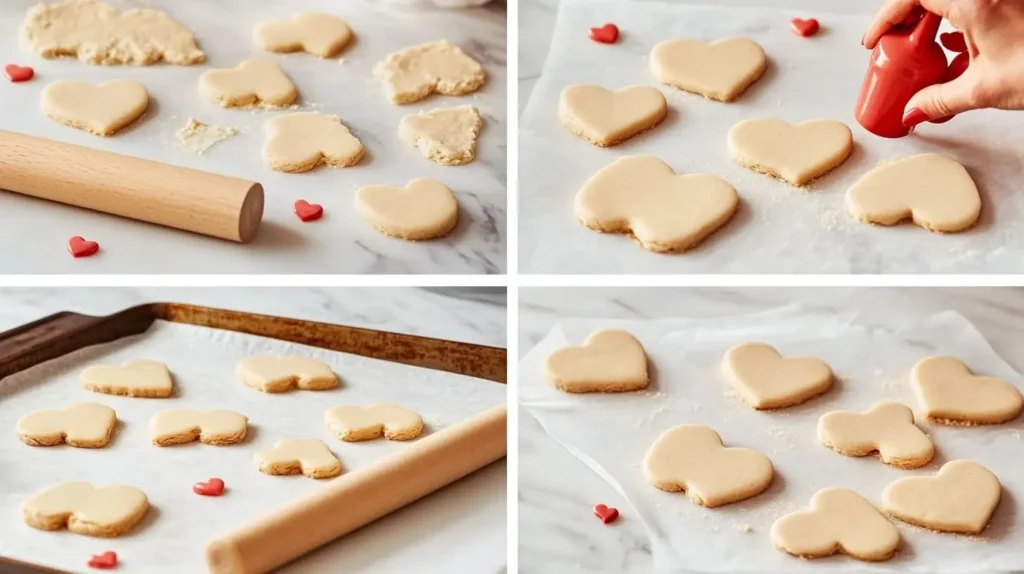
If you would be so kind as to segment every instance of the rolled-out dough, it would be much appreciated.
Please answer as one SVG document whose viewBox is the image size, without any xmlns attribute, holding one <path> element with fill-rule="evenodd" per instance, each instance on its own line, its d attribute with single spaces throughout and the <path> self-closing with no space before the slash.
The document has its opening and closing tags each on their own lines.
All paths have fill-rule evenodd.
<svg viewBox="0 0 1024 574">
<path fill-rule="evenodd" d="M 738 163 L 754 171 L 771 175 L 795 186 L 801 186 L 825 174 L 842 164 L 849 156 L 853 149 L 852 131 L 843 123 L 835 120 L 823 119 L 808 120 L 795 124 L 772 118 L 752 118 L 737 123 L 730 131 L 728 139 L 730 153 Z"/>
<path fill-rule="evenodd" d="M 565 88 L 561 93 L 558 111 L 559 119 L 570 131 L 587 141 L 601 147 L 612 146 L 657 126 L 666 116 L 668 107 L 664 95 L 655 88 L 647 86 L 629 86 L 616 91 L 612 91 L 596 85 L 577 84 Z"/>
</svg>

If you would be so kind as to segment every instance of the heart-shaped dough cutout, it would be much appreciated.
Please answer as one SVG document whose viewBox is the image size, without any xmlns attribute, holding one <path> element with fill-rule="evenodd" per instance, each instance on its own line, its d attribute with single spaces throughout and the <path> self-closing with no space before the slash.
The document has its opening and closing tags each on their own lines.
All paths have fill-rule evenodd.
<svg viewBox="0 0 1024 574">
<path fill-rule="evenodd" d="M 276 117 L 266 122 L 264 129 L 266 137 L 262 152 L 263 159 L 267 166 L 277 171 L 290 172 L 305 172 L 322 163 L 330 167 L 345 167 L 355 165 L 363 157 L 364 149 L 361 143 L 341 121 L 339 117 L 317 112 L 300 112 Z"/>
<path fill-rule="evenodd" d="M 77 534 L 100 537 L 116 537 L 129 531 L 144 517 L 149 507 L 148 499 L 143 491 L 131 486 L 112 486 L 96 488 L 87 482 L 62 482 L 46 488 L 23 503 L 21 509 L 25 523 L 32 527 L 43 530 L 57 530 L 65 528 Z"/>
<path fill-rule="evenodd" d="M 810 509 L 787 514 L 776 521 L 771 527 L 771 538 L 775 546 L 782 551 L 804 558 L 817 558 L 843 553 L 860 560 L 869 561 L 885 561 L 893 556 L 901 544 L 900 532 L 877 508 L 855 491 L 843 488 L 830 487 L 820 490 L 811 499 Z"/>
<path fill-rule="evenodd" d="M 159 446 L 167 446 L 192 442 L 198 440 L 203 443 L 219 446 L 239 443 L 245 438 L 248 428 L 246 416 L 230 410 L 203 411 L 182 408 L 165 410 L 156 414 L 150 421 L 150 431 L 153 444 Z"/>
<path fill-rule="evenodd" d="M 730 131 L 728 141 L 731 154 L 739 164 L 756 172 L 763 173 L 783 180 L 795 186 L 801 186 L 827 173 L 840 165 L 848 158 L 853 148 L 852 132 L 843 122 L 825 119 L 807 120 L 794 125 L 781 120 L 768 118 L 752 118 L 737 123 Z"/>
<path fill-rule="evenodd" d="M 828 364 L 819 359 L 811 357 L 782 357 L 776 349 L 764 343 L 744 343 L 731 348 L 725 354 L 722 367 L 725 378 L 747 403 L 758 410 L 780 408 L 799 404 L 827 391 L 833 383 L 833 373 Z"/>
<path fill-rule="evenodd" d="M 684 424 L 665 430 L 651 446 L 644 459 L 644 474 L 647 481 L 655 487 L 669 492 L 684 491 L 695 503 L 708 507 L 715 507 L 747 499 L 764 491 L 773 480 L 774 468 L 769 458 L 761 453 L 751 449 L 734 447 L 726 448 L 719 434 L 709 427 L 700 425 Z"/>
<path fill-rule="evenodd" d="M 844 411 L 828 412 L 819 419 L 817 430 L 819 441 L 842 455 L 858 457 L 875 453 L 885 463 L 898 468 L 916 468 L 927 464 L 934 456 L 934 446 L 931 440 L 914 422 L 913 410 L 899 403 L 881 402 L 863 413 Z"/>
<path fill-rule="evenodd" d="M 666 40 L 656 45 L 649 56 L 652 71 L 659 81 L 665 84 L 715 100 L 729 102 L 736 98 L 762 76 L 767 66 L 767 57 L 759 44 L 747 38 L 727 38 L 708 43 L 685 39 Z"/>
<path fill-rule="evenodd" d="M 353 35 L 351 29 L 345 21 L 331 14 L 318 12 L 300 12 L 290 19 L 268 21 L 257 24 L 253 32 L 254 41 L 263 49 L 270 52 L 285 53 L 303 51 L 324 58 L 333 57 L 351 42 Z"/>
<path fill-rule="evenodd" d="M 860 221 L 885 225 L 892 225 L 908 219 L 930 231 L 941 232 L 956 232 L 966 230 L 975 224 L 981 212 L 981 199 L 975 183 L 965 168 L 950 157 L 940 154 L 922 154 L 880 165 L 862 177 L 847 191 L 846 202 L 849 212 Z"/>
<path fill-rule="evenodd" d="M 50 84 L 44 88 L 41 98 L 41 108 L 46 115 L 57 122 L 101 136 L 109 136 L 140 118 L 148 108 L 149 98 L 147 90 L 141 83 L 127 80 L 114 80 L 95 85 L 77 81 L 58 81 Z"/>
<path fill-rule="evenodd" d="M 380 232 L 389 236 L 409 240 L 423 240 L 445 236 L 455 227 L 458 217 L 458 204 L 454 195 L 447 186 L 428 178 L 413 179 L 404 189 L 383 185 L 364 186 L 357 190 L 355 201 L 357 212 Z"/>
<path fill-rule="evenodd" d="M 283 475 L 302 474 L 308 477 L 318 479 L 334 477 L 341 473 L 341 463 L 324 442 L 316 439 L 301 438 L 299 439 L 287 439 L 278 441 L 273 448 L 256 454 L 254 458 L 254 464 L 260 471 L 270 475 Z"/>
<path fill-rule="evenodd" d="M 697 245 L 723 225 L 733 216 L 739 205 L 739 197 L 734 188 L 723 180 L 708 174 L 676 175 L 670 166 L 653 156 L 626 156 L 616 160 L 592 176 L 577 193 L 575 200 L 575 214 L 581 223 L 595 231 L 631 234 L 643 247 L 656 252 L 684 251 Z"/>
<path fill-rule="evenodd" d="M 133 397 L 156 398 L 170 397 L 173 390 L 173 381 L 167 366 L 161 362 L 146 360 L 139 360 L 120 365 L 97 365 L 91 366 L 82 371 L 80 378 L 82 389 L 100 393 Z"/>
<path fill-rule="evenodd" d="M 388 440 L 409 440 L 418 437 L 422 432 L 424 425 L 422 417 L 414 411 L 389 403 L 376 403 L 366 407 L 356 406 L 339 406 L 328 409 L 325 415 L 325 424 L 342 441 L 355 442 L 375 439 L 384 435 Z"/>
<path fill-rule="evenodd" d="M 603 147 L 612 146 L 655 127 L 664 119 L 667 113 L 666 97 L 658 90 L 648 86 L 630 86 L 613 92 L 598 85 L 569 85 L 562 91 L 558 111 L 559 119 L 571 132 L 593 144 Z"/>
<path fill-rule="evenodd" d="M 595 330 L 581 346 L 568 346 L 555 351 L 546 359 L 546 378 L 560 391 L 575 393 L 598 392 L 625 392 L 645 389 L 649 383 L 646 354 L 640 342 L 625 330 Z"/>
<path fill-rule="evenodd" d="M 889 514 L 903 521 L 938 531 L 976 534 L 981 532 L 987 525 L 999 502 L 1001 495 L 1001 485 L 997 477 L 982 465 L 966 460 L 956 460 L 945 463 L 935 476 L 918 476 L 901 478 L 891 483 L 883 492 L 882 507 Z"/>
<path fill-rule="evenodd" d="M 43 410 L 32 412 L 19 419 L 16 426 L 17 433 L 22 442 L 31 446 L 51 446 L 65 443 L 72 447 L 87 448 L 100 448 L 107 445 L 113 433 L 116 423 L 116 414 L 114 409 L 98 403 L 80 403 L 63 409 Z"/>
<path fill-rule="evenodd" d="M 475 92 L 486 82 L 486 74 L 482 66 L 456 46 L 446 41 L 437 41 L 407 48 L 390 54 L 374 67 L 374 74 L 384 85 L 391 101 L 398 105 L 411 103 L 424 99 L 433 93 L 456 96 Z"/>
<path fill-rule="evenodd" d="M 204 72 L 199 79 L 199 88 L 201 93 L 210 100 L 224 107 L 247 107 L 251 106 L 282 107 L 293 103 L 298 95 L 295 86 L 274 61 L 263 59 L 250 59 L 241 62 L 234 69 L 214 69 Z"/>
<path fill-rule="evenodd" d="M 967 365 L 955 357 L 939 356 L 922 359 L 913 368 L 911 378 L 918 400 L 928 419 L 939 423 L 953 425 L 996 424 L 1017 418 L 1021 413 L 1024 399 L 1016 386 L 1000 378 L 973 375 Z"/>
<path fill-rule="evenodd" d="M 295 388 L 315 391 L 331 389 L 338 386 L 338 376 L 323 362 L 307 357 L 281 357 L 253 356 L 242 359 L 236 366 L 236 376 L 246 385 L 263 392 L 276 393 L 284 392 Z"/>
<path fill-rule="evenodd" d="M 404 141 L 417 147 L 426 158 L 441 165 L 456 166 L 471 162 L 475 157 L 476 142 L 482 127 L 482 119 L 476 107 L 468 106 L 436 109 L 406 116 L 400 121 L 398 136 Z"/>
</svg>

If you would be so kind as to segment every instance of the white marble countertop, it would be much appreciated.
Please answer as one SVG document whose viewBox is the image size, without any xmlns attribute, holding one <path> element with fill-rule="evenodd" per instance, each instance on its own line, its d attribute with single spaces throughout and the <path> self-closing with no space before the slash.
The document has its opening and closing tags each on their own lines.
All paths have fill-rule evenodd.
<svg viewBox="0 0 1024 574">
<path fill-rule="evenodd" d="M 1021 351 L 1021 325 L 1024 320 L 1024 288 L 939 289 L 935 288 L 869 289 L 841 288 L 758 288 L 754 289 L 606 288 L 522 288 L 519 294 L 519 352 L 522 356 L 562 318 L 602 318 L 635 319 L 675 317 L 710 317 L 750 313 L 799 301 L 810 309 L 823 312 L 858 311 L 862 322 L 875 325 L 897 325 L 913 322 L 945 310 L 955 310 L 972 322 L 993 347 L 1017 372 L 1024 372 L 1024 355 Z M 544 433 L 535 418 L 520 409 L 519 438 L 519 566 L 522 574 L 578 572 L 650 572 L 653 568 L 647 533 L 640 523 L 622 518 L 611 527 L 603 525 L 590 514 L 597 503 L 628 509 L 626 501 L 611 486 Z"/>
</svg>

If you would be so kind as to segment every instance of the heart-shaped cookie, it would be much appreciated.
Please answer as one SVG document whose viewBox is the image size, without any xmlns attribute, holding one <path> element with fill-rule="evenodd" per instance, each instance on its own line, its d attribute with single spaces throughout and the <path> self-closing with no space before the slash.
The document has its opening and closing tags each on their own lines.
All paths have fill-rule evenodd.
<svg viewBox="0 0 1024 574">
<path fill-rule="evenodd" d="M 334 56 L 350 43 L 353 36 L 351 29 L 345 21 L 331 14 L 318 12 L 300 12 L 290 19 L 261 22 L 254 27 L 253 35 L 255 42 L 266 51 L 284 53 L 303 51 L 325 58 Z"/>
<path fill-rule="evenodd" d="M 708 43 L 685 39 L 666 40 L 656 45 L 650 55 L 650 66 L 655 76 L 662 83 L 715 100 L 729 102 L 735 99 L 763 74 L 767 66 L 767 57 L 759 44 L 747 38 L 727 38 Z"/>
<path fill-rule="evenodd" d="M 455 227 L 458 217 L 458 203 L 453 193 L 447 186 L 428 178 L 413 179 L 404 189 L 383 185 L 364 186 L 358 189 L 355 198 L 355 207 L 362 217 L 383 234 L 407 240 L 422 240 L 441 237 L 447 234 Z"/>
<path fill-rule="evenodd" d="M 158 398 L 170 397 L 173 390 L 173 382 L 170 372 L 164 363 L 148 360 L 139 360 L 120 365 L 94 365 L 83 370 L 80 376 L 81 385 L 84 389 L 100 393 L 133 397 Z"/>
<path fill-rule="evenodd" d="M 1009 421 L 1019 416 L 1024 406 L 1024 399 L 1016 386 L 999 378 L 973 375 L 968 366 L 957 358 L 945 356 L 923 358 L 912 369 L 911 379 L 920 404 L 928 419 L 938 423 L 954 425 L 995 424 Z"/>
<path fill-rule="evenodd" d="M 320 164 L 324 164 L 330 167 L 345 167 L 355 165 L 363 157 L 364 149 L 361 143 L 340 120 L 337 116 L 314 112 L 299 112 L 276 117 L 267 121 L 264 128 L 266 138 L 262 151 L 262 156 L 267 166 L 277 171 L 290 172 L 305 172 Z"/>
<path fill-rule="evenodd" d="M 739 197 L 734 188 L 724 181 L 709 174 L 676 175 L 670 166 L 653 156 L 626 156 L 616 160 L 592 176 L 577 193 L 575 200 L 575 214 L 581 223 L 595 231 L 631 234 L 643 247 L 656 252 L 683 251 L 697 245 L 723 225 L 733 216 L 739 205 Z"/>
<path fill-rule="evenodd" d="M 129 531 L 144 517 L 149 507 L 148 499 L 143 491 L 131 486 L 112 486 L 96 488 L 87 482 L 63 482 L 46 488 L 23 503 L 21 509 L 25 522 L 31 527 L 43 530 L 57 530 L 65 528 L 77 534 L 100 537 L 116 537 Z"/>
<path fill-rule="evenodd" d="M 570 346 L 559 349 L 548 356 L 545 367 L 547 380 L 560 390 L 574 393 L 597 392 L 624 392 L 645 389 L 649 383 L 646 354 L 640 342 L 629 333 L 623 330 L 613 329 L 594 331 L 581 346 Z"/>
<path fill-rule="evenodd" d="M 293 103 L 298 96 L 295 86 L 274 61 L 263 59 L 251 59 L 240 62 L 234 69 L 214 69 L 204 72 L 199 79 L 199 90 L 207 98 L 224 107 L 242 107 L 253 106 L 282 107 Z"/>
<path fill-rule="evenodd" d="M 882 508 L 892 516 L 909 523 L 939 531 L 975 534 L 981 532 L 987 525 L 999 502 L 1001 495 L 1001 485 L 997 477 L 982 465 L 966 460 L 956 460 L 945 463 L 935 476 L 917 476 L 898 479 L 890 484 L 883 493 Z"/>
<path fill-rule="evenodd" d="M 574 134 L 596 145 L 603 147 L 613 146 L 638 134 L 653 128 L 665 118 L 667 111 L 666 99 L 660 91 L 648 86 L 630 86 L 614 91 L 595 85 L 570 85 L 562 91 L 558 110 L 559 120 Z"/>
<path fill-rule="evenodd" d="M 407 48 L 390 54 L 374 67 L 374 75 L 384 84 L 390 100 L 398 105 L 411 103 L 424 99 L 433 93 L 456 96 L 471 93 L 481 88 L 486 80 L 486 74 L 482 66 L 458 47 L 446 41 L 438 41 Z"/>
<path fill-rule="evenodd" d="M 17 433 L 22 442 L 31 446 L 51 446 L 65 443 L 70 446 L 82 448 L 100 448 L 106 446 L 112 436 L 116 423 L 116 414 L 114 409 L 98 403 L 79 403 L 63 409 L 43 410 L 32 412 L 20 418 L 16 425 Z"/>
<path fill-rule="evenodd" d="M 400 121 L 398 136 L 404 141 L 417 147 L 424 157 L 441 165 L 455 166 L 471 162 L 475 157 L 476 142 L 482 127 L 482 119 L 476 107 L 468 106 L 437 109 L 406 116 Z"/>
<path fill-rule="evenodd" d="M 783 357 L 771 346 L 761 343 L 744 343 L 731 348 L 724 356 L 722 367 L 725 378 L 747 403 L 756 409 L 771 409 L 797 405 L 825 392 L 832 386 L 833 373 L 828 364 L 819 359 L 811 357 Z"/>
<path fill-rule="evenodd" d="M 308 477 L 317 479 L 328 478 L 339 475 L 341 471 L 340 461 L 321 440 L 307 438 L 287 439 L 276 442 L 274 448 L 257 453 L 254 458 L 254 464 L 260 471 L 270 475 L 283 475 L 302 474 Z"/>
<path fill-rule="evenodd" d="M 235 371 L 237 378 L 246 385 L 260 391 L 270 393 L 279 393 L 294 389 L 318 391 L 335 388 L 338 384 L 338 377 L 329 366 L 322 362 L 308 357 L 294 356 L 281 357 L 267 356 L 251 356 L 238 361 Z"/>
<path fill-rule="evenodd" d="M 114 80 L 95 85 L 77 81 L 60 81 L 49 84 L 44 88 L 41 98 L 41 109 L 48 117 L 63 124 L 101 136 L 109 136 L 140 118 L 148 108 L 149 98 L 147 90 L 141 83 L 127 80 Z"/>
<path fill-rule="evenodd" d="M 336 434 L 339 439 L 348 442 L 355 442 L 369 440 L 384 436 L 389 440 L 410 440 L 420 436 L 424 426 L 423 419 L 418 413 L 400 406 L 388 403 L 376 403 L 365 407 L 352 405 L 332 407 L 325 414 L 325 425 Z"/>
<path fill-rule="evenodd" d="M 228 410 L 201 411 L 192 409 L 179 408 L 160 411 L 150 420 L 150 433 L 153 444 L 157 446 L 168 446 L 188 443 L 198 440 L 205 444 L 221 446 L 239 443 L 245 438 L 248 428 L 248 419 L 245 415 Z"/>
<path fill-rule="evenodd" d="M 715 507 L 751 498 L 765 490 L 771 482 L 774 475 L 774 468 L 769 458 L 759 452 L 750 449 L 734 447 L 726 448 L 719 434 L 707 426 L 684 424 L 669 429 L 662 433 L 649 449 L 644 460 L 644 474 L 647 481 L 655 487 L 669 492 L 684 491 L 691 500 L 698 504 L 709 507 Z"/>
<path fill-rule="evenodd" d="M 860 221 L 885 225 L 893 225 L 907 219 L 922 227 L 934 232 L 956 232 L 965 230 L 974 225 L 980 215 L 981 203 L 979 192 L 973 180 L 965 168 L 950 157 L 940 154 L 921 154 L 881 165 L 861 177 L 847 192 L 846 202 L 849 212 Z"/>
<path fill-rule="evenodd" d="M 738 163 L 754 171 L 781 179 L 795 186 L 801 186 L 825 174 L 842 164 L 849 156 L 853 148 L 852 132 L 843 122 L 825 119 L 809 120 L 794 125 L 781 120 L 768 118 L 752 118 L 737 123 L 730 131 L 728 141 L 730 152 Z"/>
<path fill-rule="evenodd" d="M 884 561 L 892 557 L 899 548 L 901 541 L 899 530 L 871 503 L 856 492 L 848 489 L 832 487 L 820 490 L 811 499 L 810 509 L 785 515 L 777 520 L 771 527 L 771 539 L 778 549 L 803 558 L 816 558 L 828 556 L 840 552 L 863 561 Z"/>
<path fill-rule="evenodd" d="M 819 441 L 842 455 L 858 457 L 876 453 L 884 463 L 900 468 L 916 468 L 927 464 L 934 456 L 934 446 L 930 438 L 914 424 L 913 411 L 908 407 L 899 403 L 883 402 L 862 413 L 858 412 L 840 411 L 826 413 L 819 420 L 817 430 Z"/>
</svg>

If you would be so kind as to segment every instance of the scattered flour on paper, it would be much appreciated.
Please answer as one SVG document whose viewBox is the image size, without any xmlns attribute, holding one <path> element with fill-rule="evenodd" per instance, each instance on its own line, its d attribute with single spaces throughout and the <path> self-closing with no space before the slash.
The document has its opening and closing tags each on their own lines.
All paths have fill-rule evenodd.
<svg viewBox="0 0 1024 574">
<path fill-rule="evenodd" d="M 176 132 L 177 140 L 177 149 L 196 155 L 201 155 L 217 143 L 239 134 L 238 128 L 207 125 L 193 118 L 189 118 L 185 126 Z"/>
<path fill-rule="evenodd" d="M 734 523 L 734 527 L 738 530 L 745 533 L 749 533 L 753 532 L 753 526 L 749 524 Z"/>
</svg>

